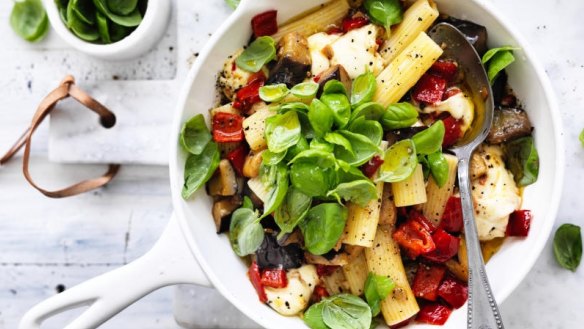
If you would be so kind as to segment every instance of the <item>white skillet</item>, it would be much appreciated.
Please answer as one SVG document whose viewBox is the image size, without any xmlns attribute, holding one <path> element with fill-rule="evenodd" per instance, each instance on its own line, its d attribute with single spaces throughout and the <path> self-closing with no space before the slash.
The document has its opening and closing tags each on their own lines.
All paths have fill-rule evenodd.
<svg viewBox="0 0 584 329">
<path fill-rule="evenodd" d="M 163 286 L 181 283 L 192 283 L 215 287 L 242 312 L 261 325 L 268 328 L 289 329 L 305 327 L 299 317 L 282 317 L 267 306 L 260 303 L 255 292 L 246 275 L 247 267 L 232 251 L 225 235 L 216 235 L 211 212 L 212 200 L 201 190 L 191 200 L 185 201 L 181 197 L 185 156 L 176 141 L 183 122 L 198 113 L 207 115 L 215 100 L 215 81 L 225 59 L 248 41 L 251 34 L 250 20 L 254 15 L 270 9 L 277 9 L 280 23 L 326 1 L 322 0 L 243 0 L 237 10 L 213 36 L 191 70 L 182 89 L 172 129 L 170 159 L 170 174 L 173 202 L 175 212 L 161 238 L 150 252 L 130 264 L 76 286 L 35 306 L 22 319 L 20 328 L 39 328 L 42 321 L 67 309 L 90 305 L 84 313 L 65 328 L 72 329 L 96 327 L 143 296 Z M 560 117 L 550 84 L 543 70 L 535 60 L 535 55 L 528 44 L 506 24 L 502 22 L 490 4 L 474 0 L 437 0 L 440 11 L 459 18 L 471 20 L 487 27 L 490 46 L 512 45 L 522 49 L 516 52 L 517 61 L 508 70 L 511 85 L 524 103 L 534 127 L 535 140 L 540 156 L 540 174 L 537 183 L 525 189 L 523 208 L 532 210 L 534 217 L 529 235 L 526 239 L 508 239 L 500 251 L 488 264 L 487 270 L 497 302 L 501 303 L 521 281 L 532 267 L 550 234 L 559 203 L 564 167 L 563 144 L 560 135 Z M 444 328 L 465 328 L 466 312 L 464 307 L 453 313 Z M 410 328 L 436 328 L 435 326 L 413 325 Z"/>
</svg>

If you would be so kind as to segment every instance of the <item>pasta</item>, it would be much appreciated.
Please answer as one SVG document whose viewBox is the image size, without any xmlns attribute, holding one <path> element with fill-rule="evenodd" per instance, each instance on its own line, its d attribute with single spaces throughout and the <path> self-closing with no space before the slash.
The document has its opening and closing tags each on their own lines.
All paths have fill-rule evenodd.
<svg viewBox="0 0 584 329">
<path fill-rule="evenodd" d="M 375 233 L 378 224 L 381 206 L 381 201 L 379 198 L 383 191 L 384 182 L 376 183 L 376 190 L 378 198 L 372 200 L 364 207 L 351 203 L 347 204 L 348 213 L 348 217 L 345 229 L 345 235 L 342 242 L 347 244 L 368 247 L 372 246 Z"/>
<path fill-rule="evenodd" d="M 322 278 L 323 283 L 329 295 L 333 295 L 349 291 L 349 287 L 342 269 L 338 268 L 331 274 Z"/>
<path fill-rule="evenodd" d="M 349 9 L 349 5 L 346 0 L 334 0 L 324 5 L 311 13 L 307 14 L 300 18 L 285 24 L 279 28 L 277 33 L 273 35 L 274 40 L 278 40 L 287 33 L 293 32 L 297 32 L 306 36 L 319 32 L 325 31 L 330 26 L 339 23 L 346 16 Z"/>
<path fill-rule="evenodd" d="M 358 256 L 353 259 L 346 265 L 341 268 L 347 281 L 348 286 L 351 293 L 358 296 L 362 294 L 364 287 L 368 274 L 368 270 L 366 258 L 364 252 L 361 252 Z"/>
<path fill-rule="evenodd" d="M 415 170 L 410 177 L 400 182 L 392 183 L 392 190 L 395 206 L 402 207 L 425 203 L 427 199 L 424 177 L 422 167 L 418 164 Z"/>
<path fill-rule="evenodd" d="M 426 187 L 428 201 L 420 206 L 420 210 L 425 217 L 435 225 L 439 224 L 449 198 L 452 195 L 455 183 L 458 164 L 458 160 L 454 155 L 444 154 L 445 157 L 448 164 L 448 178 L 443 187 L 439 187 L 433 178 L 431 176 L 428 180 L 427 189 Z"/>
</svg>

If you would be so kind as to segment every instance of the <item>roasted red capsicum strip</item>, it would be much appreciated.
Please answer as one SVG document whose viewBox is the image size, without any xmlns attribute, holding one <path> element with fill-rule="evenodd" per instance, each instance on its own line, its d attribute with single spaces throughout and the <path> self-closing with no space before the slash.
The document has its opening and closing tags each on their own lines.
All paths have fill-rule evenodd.
<svg viewBox="0 0 584 329">
<path fill-rule="evenodd" d="M 442 283 L 438 289 L 438 296 L 448 303 L 451 306 L 456 309 L 464 305 L 468 297 L 468 289 L 466 284 L 459 281 L 451 277 L 447 277 Z"/>
<path fill-rule="evenodd" d="M 235 149 L 229 152 L 226 156 L 226 157 L 231 163 L 237 173 L 241 176 L 243 176 L 243 168 L 245 161 L 245 159 L 248 153 L 248 148 L 246 144 L 244 143 Z"/>
<path fill-rule="evenodd" d="M 411 209 L 407 217 L 418 222 L 431 234 L 433 234 L 436 230 L 437 229 L 432 222 L 431 222 L 421 213 L 413 209 Z"/>
<path fill-rule="evenodd" d="M 443 325 L 448 319 L 452 311 L 451 309 L 444 305 L 436 303 L 432 303 L 426 305 L 422 307 L 417 316 L 416 320 L 419 322 L 435 325 Z"/>
<path fill-rule="evenodd" d="M 449 147 L 455 144 L 462 136 L 461 126 L 461 122 L 453 117 L 449 116 L 442 120 L 444 124 L 445 128 L 445 133 L 442 145 L 445 148 Z"/>
<path fill-rule="evenodd" d="M 259 299 L 262 303 L 266 303 L 267 301 L 267 296 L 265 292 L 265 290 L 261 282 L 261 275 L 259 267 L 255 261 L 253 261 L 248 271 L 248 276 L 258 295 Z"/>
<path fill-rule="evenodd" d="M 239 115 L 235 114 L 222 112 L 219 112 L 214 115 L 212 119 L 213 139 L 217 142 L 221 143 L 232 142 L 238 142 L 244 140 L 244 135 L 242 126 L 243 122 L 243 117 Z"/>
<path fill-rule="evenodd" d="M 414 88 L 412 95 L 413 99 L 421 103 L 430 104 L 434 104 L 442 100 L 447 84 L 446 79 L 432 74 L 426 73 L 419 80 Z"/>
<path fill-rule="evenodd" d="M 278 31 L 277 16 L 277 10 L 271 10 L 259 14 L 253 17 L 251 21 L 252 29 L 255 37 L 274 35 Z"/>
<path fill-rule="evenodd" d="M 438 296 L 438 290 L 446 272 L 445 267 L 440 265 L 427 265 L 420 262 L 413 282 L 412 289 L 415 296 L 421 298 L 432 301 L 436 300 Z"/>
<path fill-rule="evenodd" d="M 432 251 L 436 248 L 431 235 L 418 221 L 409 218 L 406 222 L 399 226 L 397 230 L 393 234 L 394 239 L 405 251 L 410 258 L 414 259 L 419 255 L 428 253 Z"/>
<path fill-rule="evenodd" d="M 325 287 L 319 284 L 320 285 L 316 285 L 314 291 L 312 295 L 312 298 L 314 302 L 319 302 L 324 298 L 329 297 L 329 295 Z"/>
<path fill-rule="evenodd" d="M 376 173 L 378 169 L 384 162 L 384 161 L 381 157 L 376 155 L 372 158 L 366 163 L 360 167 L 361 170 L 363 174 L 369 178 L 373 178 L 373 177 Z"/>
<path fill-rule="evenodd" d="M 233 103 L 233 107 L 240 110 L 246 114 L 256 102 L 257 103 L 261 101 L 259 94 L 259 89 L 264 85 L 266 78 L 263 72 L 259 71 L 251 76 L 248 80 L 248 84 L 245 86 L 239 89 L 236 93 L 235 99 Z"/>
<path fill-rule="evenodd" d="M 461 200 L 459 197 L 451 196 L 448 200 L 446 204 L 445 209 L 440 222 L 439 227 L 450 233 L 457 233 L 461 232 L 463 225 L 462 209 Z"/>
<path fill-rule="evenodd" d="M 449 60 L 440 59 L 434 63 L 429 70 L 429 72 L 445 79 L 448 81 L 452 81 L 456 75 L 458 71 L 458 66 L 456 62 Z"/>
<path fill-rule="evenodd" d="M 510 215 L 509 220 L 506 231 L 506 236 L 525 237 L 528 235 L 532 218 L 531 210 L 516 210 Z"/>
<path fill-rule="evenodd" d="M 445 262 L 457 254 L 459 246 L 460 238 L 451 235 L 442 229 L 438 228 L 432 235 L 432 239 L 435 245 L 436 246 L 434 250 L 424 255 L 424 258 L 434 262 L 443 263 Z"/>
<path fill-rule="evenodd" d="M 267 269 L 262 272 L 261 277 L 261 285 L 274 288 L 285 288 L 288 284 L 286 272 L 284 269 Z"/>
<path fill-rule="evenodd" d="M 356 29 L 364 26 L 368 24 L 370 22 L 369 21 L 366 17 L 362 16 L 355 16 L 353 17 L 346 17 L 342 22 L 342 30 L 345 34 L 346 33 L 354 29 Z"/>
<path fill-rule="evenodd" d="M 325 265 L 317 264 L 316 267 L 316 271 L 318 276 L 321 277 L 328 276 L 330 275 L 339 268 L 341 267 L 339 266 Z"/>
</svg>

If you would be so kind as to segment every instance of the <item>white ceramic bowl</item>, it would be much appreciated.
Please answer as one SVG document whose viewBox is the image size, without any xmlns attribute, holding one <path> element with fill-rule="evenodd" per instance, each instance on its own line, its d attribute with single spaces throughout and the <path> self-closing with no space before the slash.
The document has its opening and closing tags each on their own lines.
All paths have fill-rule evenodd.
<svg viewBox="0 0 584 329">
<path fill-rule="evenodd" d="M 142 21 L 138 27 L 129 35 L 120 41 L 110 44 L 96 44 L 85 41 L 79 38 L 71 31 L 67 27 L 60 17 L 59 12 L 54 0 L 42 0 L 48 15 L 49 20 L 53 28 L 60 37 L 71 46 L 79 51 L 100 59 L 113 60 L 121 60 L 130 59 L 139 56 L 151 49 L 158 41 L 166 30 L 170 14 L 172 1 L 168 0 L 148 0 L 147 9 Z"/>
<path fill-rule="evenodd" d="M 211 284 L 242 312 L 266 328 L 291 329 L 306 327 L 299 317 L 284 317 L 260 302 L 246 274 L 248 268 L 244 262 L 233 253 L 226 235 L 216 235 L 211 213 L 212 201 L 203 190 L 190 200 L 184 201 L 180 194 L 183 183 L 185 155 L 177 142 L 181 124 L 198 113 L 208 116 L 208 109 L 213 106 L 216 96 L 215 81 L 225 59 L 248 41 L 251 33 L 250 20 L 256 14 L 271 9 L 277 9 L 280 23 L 326 1 L 322 0 L 243 0 L 237 10 L 211 38 L 187 77 L 180 97 L 171 135 L 170 175 L 175 215 L 154 249 L 133 263 L 72 288 L 37 305 L 26 314 L 21 323 L 21 328 L 38 328 L 44 319 L 68 309 L 82 305 L 91 305 L 88 310 L 66 328 L 86 328 L 95 327 L 142 296 L 162 286 L 179 283 Z M 523 208 L 532 210 L 534 217 L 529 236 L 524 239 L 508 239 L 486 267 L 493 291 L 498 302 L 502 302 L 526 275 L 541 252 L 550 234 L 559 204 L 564 164 L 562 139 L 560 135 L 560 118 L 549 81 L 530 47 L 510 26 L 500 20 L 498 14 L 489 4 L 473 0 L 436 0 L 441 11 L 459 18 L 471 20 L 488 27 L 490 46 L 511 45 L 521 48 L 516 53 L 517 60 L 509 69 L 509 82 L 525 105 L 535 129 L 534 134 L 540 157 L 540 174 L 537 183 L 527 188 L 524 194 Z M 466 307 L 453 312 L 444 328 L 466 328 Z M 409 328 L 440 328 L 435 326 L 412 324 Z"/>
</svg>

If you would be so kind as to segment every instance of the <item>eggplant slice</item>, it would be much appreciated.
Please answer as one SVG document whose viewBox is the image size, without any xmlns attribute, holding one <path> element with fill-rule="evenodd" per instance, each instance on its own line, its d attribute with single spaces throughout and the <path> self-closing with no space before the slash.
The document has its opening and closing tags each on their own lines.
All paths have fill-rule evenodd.
<svg viewBox="0 0 584 329">
<path fill-rule="evenodd" d="M 487 138 L 487 142 L 491 144 L 498 144 L 512 140 L 521 137 L 530 135 L 532 131 L 532 126 L 526 113 L 523 109 L 509 108 L 501 108 L 494 111 L 493 124 Z"/>
<path fill-rule="evenodd" d="M 345 86 L 347 93 L 351 93 L 352 82 L 347 71 L 346 71 L 342 65 L 337 64 L 330 67 L 324 71 L 319 74 L 319 81 L 318 79 L 319 88 L 317 93 L 317 97 L 320 97 L 323 91 L 324 86 L 328 81 L 333 80 L 337 80 L 341 82 Z"/>
<path fill-rule="evenodd" d="M 214 202 L 212 210 L 212 214 L 214 219 L 215 224 L 217 233 L 221 233 L 229 231 L 230 224 L 231 220 L 231 215 L 234 211 L 240 207 L 242 203 L 241 198 L 237 197 L 233 197 L 224 199 Z"/>
<path fill-rule="evenodd" d="M 261 269 L 268 268 L 281 268 L 286 269 L 297 268 L 303 265 L 304 258 L 304 252 L 299 244 L 289 244 L 285 246 L 280 246 L 277 241 L 277 232 L 270 233 L 266 232 L 263 242 L 256 252 L 256 260 L 258 265 Z"/>
<path fill-rule="evenodd" d="M 304 81 L 309 76 L 312 62 L 309 51 L 307 38 L 296 32 L 291 32 L 282 37 L 278 44 L 278 61 L 275 66 L 271 69 L 269 77 L 266 83 L 267 85 L 284 83 L 289 88 Z"/>
<path fill-rule="evenodd" d="M 451 17 L 447 17 L 439 20 L 437 23 L 444 22 L 448 23 L 454 26 L 460 30 L 464 34 L 466 38 L 474 47 L 479 55 L 482 56 L 487 50 L 487 43 L 488 35 L 487 30 L 484 26 L 468 21 Z"/>
</svg>

